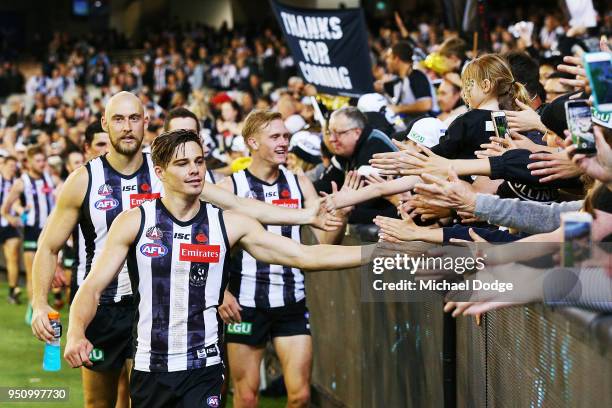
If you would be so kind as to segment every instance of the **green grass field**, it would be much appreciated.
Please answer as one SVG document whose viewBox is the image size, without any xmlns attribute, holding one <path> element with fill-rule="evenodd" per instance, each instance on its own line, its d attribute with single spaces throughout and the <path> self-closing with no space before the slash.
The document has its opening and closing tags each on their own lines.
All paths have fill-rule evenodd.
<svg viewBox="0 0 612 408">
<path fill-rule="evenodd" d="M 83 407 L 83 398 L 81 384 L 80 371 L 69 367 L 62 358 L 62 369 L 58 372 L 46 372 L 42 370 L 42 364 L 44 344 L 32 336 L 30 327 L 25 324 L 24 320 L 26 305 L 9 305 L 6 300 L 8 290 L 5 277 L 0 285 L 0 387 L 8 387 L 29 388 L 33 387 L 50 388 L 64 387 L 68 388 L 70 397 L 68 402 L 51 403 L 47 402 L 36 404 L 31 402 L 23 403 L 0 403 L 2 407 L 16 406 L 15 407 L 41 408 L 60 407 Z M 285 406 L 285 399 L 278 399 L 262 398 L 259 406 L 265 408 L 279 408 Z M 66 307 L 60 312 L 64 330 L 67 323 L 68 311 Z M 65 336 L 62 336 L 62 353 L 65 343 Z M 232 407 L 230 395 L 228 407 Z"/>
</svg>

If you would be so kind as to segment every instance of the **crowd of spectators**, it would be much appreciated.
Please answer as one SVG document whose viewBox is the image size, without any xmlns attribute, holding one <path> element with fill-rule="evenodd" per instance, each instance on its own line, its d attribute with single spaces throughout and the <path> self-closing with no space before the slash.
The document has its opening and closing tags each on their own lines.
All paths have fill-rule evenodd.
<svg viewBox="0 0 612 408">
<path fill-rule="evenodd" d="M 592 27 L 584 28 L 559 13 L 531 13 L 524 23 L 518 15 L 492 14 L 489 37 L 482 42 L 491 48 L 474 53 L 472 36 L 461 35 L 429 17 L 404 19 L 399 14 L 370 33 L 371 61 L 375 93 L 356 99 L 318 94 L 315 87 L 304 82 L 287 47 L 276 29 L 213 29 L 200 25 L 167 28 L 146 34 L 143 41 L 120 55 L 108 47 L 65 32 L 54 34 L 42 55 L 25 78 L 15 61 L 0 65 L 0 98 L 3 102 L 0 126 L 0 154 L 16 157 L 23 167 L 27 145 L 43 145 L 54 173 L 63 177 L 68 173 L 60 168 L 72 151 L 85 151 L 87 126 L 100 120 L 107 98 L 120 91 L 131 91 L 142 100 L 150 119 L 145 138 L 145 147 L 162 132 L 164 118 L 171 109 L 185 106 L 200 118 L 202 140 L 211 148 L 207 163 L 220 176 L 249 166 L 248 151 L 241 135 L 243 119 L 254 109 L 273 109 L 279 111 L 292 137 L 288 166 L 311 177 L 319 191 L 332 192 L 332 180 L 340 186 L 350 171 L 357 171 L 370 184 L 358 194 L 344 190 L 328 199 L 330 209 L 356 204 L 350 222 L 379 225 L 381 239 L 393 242 L 422 240 L 444 244 L 455 239 L 506 242 L 562 242 L 561 212 L 581 209 L 594 215 L 593 238 L 596 243 L 611 239 L 610 207 L 612 125 L 609 120 L 595 120 L 597 156 L 573 155 L 573 145 L 565 141 L 567 129 L 563 104 L 570 97 L 589 98 L 590 92 L 580 57 L 584 52 L 599 51 L 610 52 L 605 35 L 612 32 L 611 10 L 602 10 Z M 510 129 L 509 137 L 496 138 L 490 126 L 492 110 L 506 112 Z M 609 310 L 610 303 L 594 302 L 587 292 L 564 299 L 571 303 Z M 474 313 L 486 310 L 488 304 L 451 303 L 446 307 Z M 589 279 L 599 282 L 609 279 L 609 269 L 590 267 Z M 477 221 L 472 230 L 464 224 Z"/>
</svg>

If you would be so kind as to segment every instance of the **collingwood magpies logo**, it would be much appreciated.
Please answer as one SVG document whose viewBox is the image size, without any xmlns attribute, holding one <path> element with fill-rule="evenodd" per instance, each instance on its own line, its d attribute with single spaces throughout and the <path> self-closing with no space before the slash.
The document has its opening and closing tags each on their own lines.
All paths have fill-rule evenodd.
<svg viewBox="0 0 612 408">
<path fill-rule="evenodd" d="M 190 281 L 190 285 L 197 287 L 201 287 L 205 285 L 207 279 L 208 271 L 205 265 L 199 264 L 192 264 L 191 266 L 189 279 Z"/>
</svg>

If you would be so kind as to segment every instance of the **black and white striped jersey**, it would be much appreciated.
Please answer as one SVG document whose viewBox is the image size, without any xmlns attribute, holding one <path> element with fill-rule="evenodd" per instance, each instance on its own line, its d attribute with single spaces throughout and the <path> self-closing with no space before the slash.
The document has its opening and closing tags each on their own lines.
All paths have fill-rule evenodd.
<svg viewBox="0 0 612 408">
<path fill-rule="evenodd" d="M 240 251 L 232 261 L 230 276 L 229 290 L 238 300 L 239 304 L 248 307 L 269 308 L 289 305 L 300 301 L 305 298 L 304 277 L 300 269 L 279 265 L 268 264 L 257 260 L 245 251 Z M 303 196 L 296 176 L 281 165 L 278 179 L 271 184 L 259 179 L 246 170 L 235 173 L 231 176 L 234 184 L 234 193 L 240 197 L 247 197 L 263 201 L 270 204 L 292 208 L 303 208 Z M 271 232 L 300 242 L 300 226 L 282 225 L 266 225 L 266 229 Z"/>
<path fill-rule="evenodd" d="M 2 204 L 8 195 L 14 183 L 14 179 L 7 180 L 0 176 L 0 205 Z M 8 227 L 10 224 L 7 219 L 0 215 L 0 227 Z M 14 212 L 11 207 L 10 214 L 14 216 Z"/>
<path fill-rule="evenodd" d="M 169 372 L 196 369 L 221 363 L 221 355 L 218 344 L 223 326 L 217 311 L 222 299 L 227 280 L 227 265 L 229 245 L 221 210 L 211 204 L 203 202 L 197 215 L 190 221 L 182 222 L 176 219 L 164 206 L 160 199 L 142 204 L 140 231 L 128 254 L 127 263 L 137 303 L 136 346 L 134 370 L 150 372 Z"/>
<path fill-rule="evenodd" d="M 24 186 L 23 195 L 25 202 L 26 217 L 24 223 L 25 226 L 41 229 L 43 228 L 51 211 L 55 205 L 55 199 L 54 195 L 55 185 L 51 177 L 48 173 L 44 172 L 40 178 L 32 178 L 28 173 L 24 173 L 21 177 Z"/>
<path fill-rule="evenodd" d="M 78 223 L 74 233 L 73 241 L 75 245 L 76 260 L 73 269 L 73 286 L 80 287 L 102 250 L 109 230 L 113 221 L 121 212 L 138 206 L 148 200 L 159 198 L 164 190 L 161 182 L 154 173 L 152 161 L 149 154 L 143 154 L 143 164 L 137 172 L 129 176 L 121 174 L 112 168 L 104 156 L 93 159 L 85 165 L 89 178 L 86 196 L 81 206 Z M 100 299 L 100 304 L 110 304 L 119 302 L 123 297 L 133 294 L 125 263 L 120 273 L 103 292 Z"/>
</svg>

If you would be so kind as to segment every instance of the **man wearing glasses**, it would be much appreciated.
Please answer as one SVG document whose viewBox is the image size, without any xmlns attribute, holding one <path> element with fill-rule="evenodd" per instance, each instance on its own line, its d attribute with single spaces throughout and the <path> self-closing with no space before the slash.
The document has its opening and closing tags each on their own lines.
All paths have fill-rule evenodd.
<svg viewBox="0 0 612 408">
<path fill-rule="evenodd" d="M 397 150 L 389 137 L 382 132 L 367 125 L 365 115 L 355 107 L 345 107 L 332 112 L 329 122 L 329 147 L 333 154 L 332 164 L 321 178 L 313 184 L 317 191 L 331 192 L 331 182 L 335 181 L 338 185 L 342 185 L 347 171 L 356 170 L 363 175 L 371 173 L 369 161 L 374 154 L 393 151 Z M 357 205 L 349 217 L 349 223 L 356 224 L 371 224 L 374 217 L 383 214 L 394 218 L 397 214 L 395 207 L 383 199 L 376 199 Z"/>
</svg>

